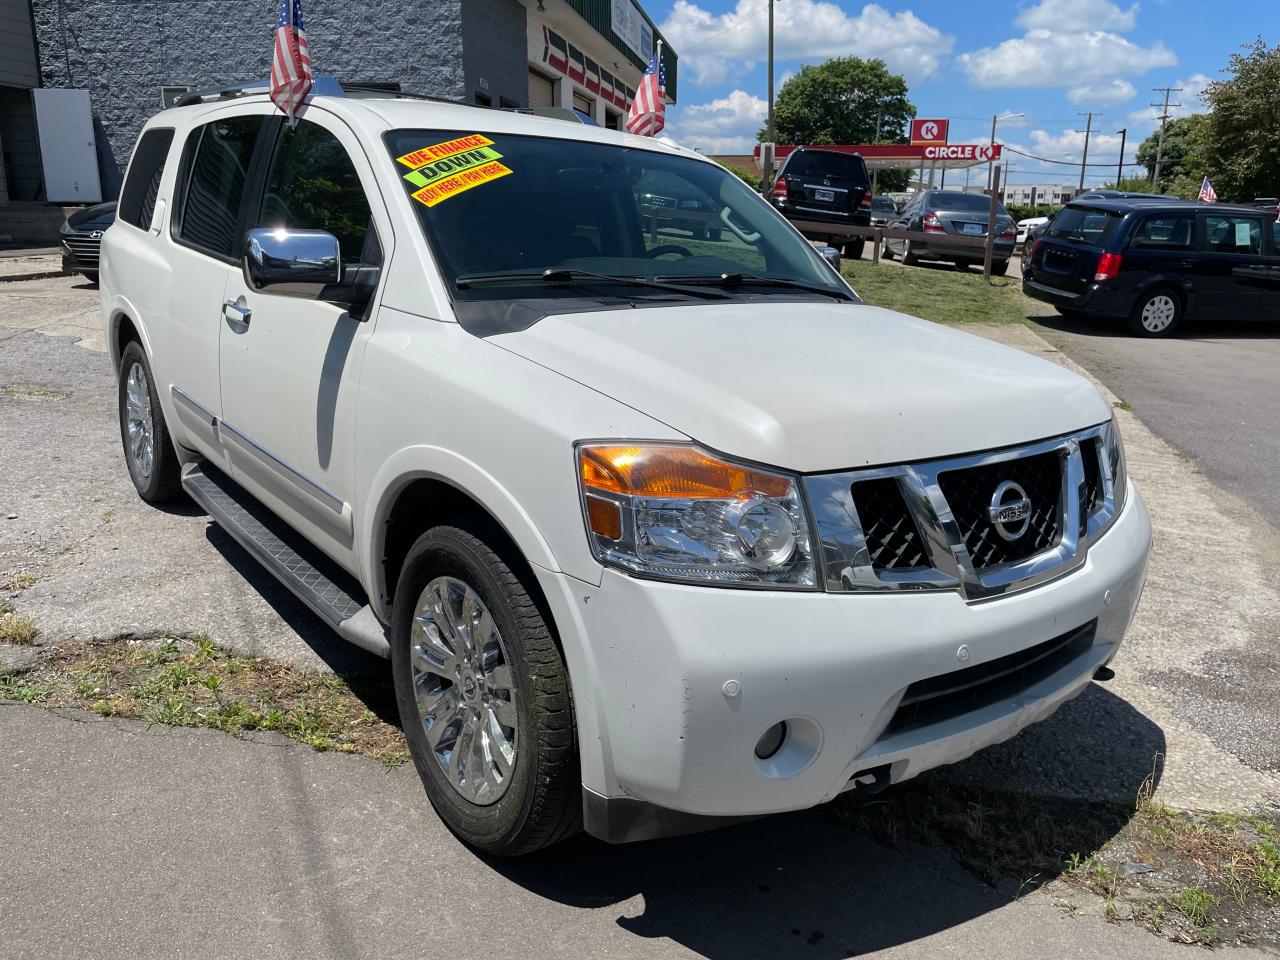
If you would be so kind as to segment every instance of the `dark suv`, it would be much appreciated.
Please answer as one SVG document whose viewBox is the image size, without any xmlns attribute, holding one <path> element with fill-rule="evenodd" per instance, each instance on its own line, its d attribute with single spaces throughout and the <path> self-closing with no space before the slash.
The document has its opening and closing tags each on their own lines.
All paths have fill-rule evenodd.
<svg viewBox="0 0 1280 960">
<path fill-rule="evenodd" d="M 1100 200 L 1070 203 L 1052 221 L 1023 270 L 1023 290 L 1029 296 L 1052 304 L 1066 317 L 1086 315 L 1124 319 L 1133 334 L 1150 338 L 1171 335 L 1183 319 L 1236 320 L 1280 318 L 1280 222 L 1254 207 L 1180 201 Z"/>
<path fill-rule="evenodd" d="M 785 158 L 770 190 L 770 200 L 788 220 L 841 224 L 869 228 L 871 224 L 872 189 L 866 165 L 861 155 L 816 148 L 798 147 Z M 844 256 L 854 259 L 861 257 L 866 240 L 807 228 L 801 231 L 808 239 L 821 241 L 842 249 Z"/>
</svg>

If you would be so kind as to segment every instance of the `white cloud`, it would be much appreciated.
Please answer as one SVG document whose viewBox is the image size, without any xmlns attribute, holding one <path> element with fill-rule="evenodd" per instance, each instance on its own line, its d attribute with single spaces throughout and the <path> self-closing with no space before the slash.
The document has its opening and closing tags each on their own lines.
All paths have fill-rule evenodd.
<svg viewBox="0 0 1280 960">
<path fill-rule="evenodd" d="M 1107 0 L 1043 0 L 1039 4 L 1023 10 L 1016 19 L 1016 23 L 1025 29 L 1072 30 L 1075 25 L 1086 24 L 1093 29 L 1125 32 L 1134 28 L 1139 7 L 1136 3 L 1126 10 Z"/>
<path fill-rule="evenodd" d="M 1115 78 L 1109 81 L 1090 83 L 1071 88 L 1067 93 L 1067 98 L 1073 103 L 1091 106 L 1113 105 L 1131 100 L 1138 93 L 1133 84 L 1123 79 Z"/>
<path fill-rule="evenodd" d="M 874 3 L 865 5 L 855 17 L 826 0 L 777 0 L 775 8 L 775 59 L 816 61 L 838 56 L 878 57 L 910 80 L 919 80 L 935 72 L 941 60 L 950 54 L 954 40 L 908 11 L 893 13 Z M 689 75 L 695 84 L 716 84 L 741 75 L 767 59 L 767 18 L 760 0 L 739 0 L 730 12 L 714 15 L 690 0 L 678 0 L 660 29 L 679 55 L 683 75 Z"/>
<path fill-rule="evenodd" d="M 767 115 L 767 101 L 740 90 L 734 90 L 725 97 L 703 104 L 669 108 L 666 131 L 684 146 L 701 150 L 708 154 L 741 154 L 751 152 L 756 142 L 756 135 Z"/>
<path fill-rule="evenodd" d="M 1153 68 L 1174 65 L 1178 60 L 1160 41 L 1149 47 L 1143 47 L 1117 34 L 1105 31 L 1094 31 L 1077 33 L 1057 32 L 1037 28 L 1030 30 L 1022 37 L 1007 40 L 995 46 L 960 55 L 958 61 L 975 85 L 982 87 L 1022 86 L 1029 87 L 1078 87 L 1088 83 L 1143 73 Z"/>
<path fill-rule="evenodd" d="M 1202 73 L 1196 73 L 1185 79 L 1181 79 L 1172 85 L 1176 88 L 1182 88 L 1182 92 L 1171 95 L 1170 117 L 1180 117 L 1205 112 L 1206 108 L 1202 98 L 1205 90 L 1212 78 Z M 1130 114 L 1130 121 L 1152 127 L 1156 125 L 1162 112 L 1162 106 L 1149 105 Z M 1162 95 L 1152 91 L 1151 98 L 1153 102 L 1158 100 L 1163 103 Z"/>
</svg>

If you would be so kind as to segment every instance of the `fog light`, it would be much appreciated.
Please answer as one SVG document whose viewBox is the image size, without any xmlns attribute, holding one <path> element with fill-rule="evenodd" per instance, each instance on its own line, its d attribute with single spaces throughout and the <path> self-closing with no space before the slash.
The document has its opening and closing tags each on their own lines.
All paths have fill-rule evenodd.
<svg viewBox="0 0 1280 960">
<path fill-rule="evenodd" d="M 755 756 L 761 760 L 766 760 L 775 755 L 781 748 L 786 739 L 787 724 L 784 720 L 770 727 L 761 737 L 755 747 Z"/>
</svg>

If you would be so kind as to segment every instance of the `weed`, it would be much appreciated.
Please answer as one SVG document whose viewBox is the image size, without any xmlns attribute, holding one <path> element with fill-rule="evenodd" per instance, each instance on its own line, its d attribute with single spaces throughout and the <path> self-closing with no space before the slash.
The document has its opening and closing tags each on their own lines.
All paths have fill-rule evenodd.
<svg viewBox="0 0 1280 960">
<path fill-rule="evenodd" d="M 14 611 L 11 603 L 7 601 L 0 601 L 0 617 L 3 617 Z"/>
<path fill-rule="evenodd" d="M 114 517 L 114 510 L 110 509 L 106 509 L 101 512 L 100 515 L 101 522 L 108 525 Z"/>
<path fill-rule="evenodd" d="M 168 697 L 154 706 L 146 715 L 146 719 L 155 724 L 173 726 L 189 726 L 194 725 L 195 719 L 186 701 L 180 698 L 172 697 Z"/>
<path fill-rule="evenodd" d="M 1190 887 L 1183 890 L 1172 903 L 1194 927 L 1203 928 L 1208 921 L 1210 912 L 1217 906 L 1220 900 L 1201 887 Z"/>
<path fill-rule="evenodd" d="M 65 398 L 69 395 L 60 391 L 30 383 L 16 383 L 3 386 L 3 393 L 7 396 L 12 398 L 42 401 L 60 400 Z"/>
<path fill-rule="evenodd" d="M 9 612 L 4 613 L 0 618 L 0 641 L 15 644 L 31 644 L 39 634 L 39 630 L 34 621 L 28 616 L 15 612 L 10 608 Z"/>
<path fill-rule="evenodd" d="M 1116 408 L 1126 412 L 1132 412 L 1133 408 L 1131 403 L 1129 401 L 1121 399 L 1115 404 Z"/>
<path fill-rule="evenodd" d="M 206 635 L 198 633 L 194 639 L 196 649 L 192 656 L 193 661 L 199 663 L 204 663 L 210 661 L 215 656 L 217 649 L 215 643 Z"/>
<path fill-rule="evenodd" d="M 14 576 L 6 583 L 0 586 L 0 591 L 15 593 L 25 590 L 36 583 L 39 579 L 38 575 L 31 573 L 22 573 Z"/>
</svg>

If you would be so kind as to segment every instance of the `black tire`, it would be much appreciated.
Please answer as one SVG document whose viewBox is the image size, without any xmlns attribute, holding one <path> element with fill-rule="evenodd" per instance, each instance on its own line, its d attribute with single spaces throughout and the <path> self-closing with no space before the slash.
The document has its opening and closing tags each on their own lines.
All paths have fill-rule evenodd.
<svg viewBox="0 0 1280 960">
<path fill-rule="evenodd" d="M 708 230 L 707 236 L 710 241 L 715 242 L 720 242 L 722 238 L 722 230 L 719 228 L 712 228 Z"/>
<path fill-rule="evenodd" d="M 707 231 L 705 226 L 701 225 L 696 225 L 691 228 L 692 238 L 698 241 L 702 241 L 706 239 Z"/>
<path fill-rule="evenodd" d="M 571 836 L 581 828 L 581 777 L 568 671 L 546 619 L 523 582 L 503 555 L 502 537 L 485 525 L 463 520 L 455 526 L 439 526 L 427 531 L 412 546 L 402 566 L 394 601 L 391 644 L 394 686 L 402 725 L 416 767 L 432 805 L 449 829 L 468 845 L 497 856 L 528 854 Z M 504 794 L 486 806 L 466 798 L 449 782 L 427 739 L 417 703 L 411 658 L 412 626 L 419 598 L 430 582 L 441 575 L 460 580 L 478 595 L 497 625 L 510 672 L 516 712 L 516 753 Z"/>
<path fill-rule="evenodd" d="M 993 262 L 992 271 L 994 275 L 1006 276 L 1008 273 L 1010 265 L 1010 259 Z"/>
<path fill-rule="evenodd" d="M 844 243 L 842 251 L 842 256 L 847 259 L 858 260 L 862 258 L 865 247 L 865 239 L 860 239 L 855 241 L 851 241 Z"/>
<path fill-rule="evenodd" d="M 1153 339 L 1171 336 L 1181 323 L 1184 310 L 1181 297 L 1175 290 L 1168 288 L 1157 288 L 1146 292 L 1139 297 L 1127 320 L 1127 328 L 1132 335 Z M 1150 318 L 1144 317 L 1150 304 L 1153 312 Z"/>
<path fill-rule="evenodd" d="M 892 249 L 889 241 L 886 238 L 882 243 L 881 258 L 887 260 L 893 260 L 896 256 Z"/>
<path fill-rule="evenodd" d="M 909 239 L 904 242 L 904 249 L 902 259 L 903 264 L 909 266 L 916 266 L 919 262 L 919 258 L 912 250 L 912 243 Z"/>
<path fill-rule="evenodd" d="M 124 349 L 118 373 L 118 412 L 123 452 L 128 471 L 139 496 L 146 502 L 156 504 L 176 499 L 181 493 L 181 466 L 175 453 L 156 391 L 155 381 L 144 351 L 138 341 L 130 341 Z M 140 367 L 146 382 L 146 401 L 150 411 L 152 438 L 151 468 L 148 474 L 130 451 L 128 406 L 129 376 L 135 366 Z"/>
</svg>

